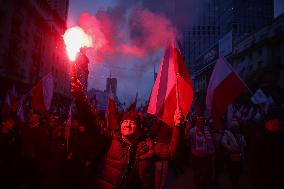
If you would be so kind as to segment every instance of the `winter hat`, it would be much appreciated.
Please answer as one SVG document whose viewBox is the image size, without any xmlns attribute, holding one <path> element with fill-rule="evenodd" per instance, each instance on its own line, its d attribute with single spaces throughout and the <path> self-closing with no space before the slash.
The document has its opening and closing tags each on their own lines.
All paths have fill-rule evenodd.
<svg viewBox="0 0 284 189">
<path fill-rule="evenodd" d="M 128 112 L 126 113 L 125 113 L 121 120 L 121 124 L 124 120 L 130 120 L 134 121 L 137 125 L 137 126 L 141 127 L 142 120 L 142 116 L 137 112 Z"/>
</svg>

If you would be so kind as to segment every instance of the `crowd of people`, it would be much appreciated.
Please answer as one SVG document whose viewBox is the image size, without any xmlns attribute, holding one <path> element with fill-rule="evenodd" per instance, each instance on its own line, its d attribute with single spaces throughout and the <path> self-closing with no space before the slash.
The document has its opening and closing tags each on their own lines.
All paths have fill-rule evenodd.
<svg viewBox="0 0 284 189">
<path fill-rule="evenodd" d="M 3 112 L 1 116 L 0 137 L 0 188 L 29 189 L 83 188 L 124 189 L 148 188 L 163 189 L 168 188 L 173 179 L 169 177 L 169 172 L 173 172 L 175 176 L 182 174 L 186 167 L 191 167 L 194 174 L 194 184 L 196 189 L 222 188 L 220 178 L 223 174 L 228 174 L 232 189 L 240 189 L 240 177 L 244 167 L 248 170 L 252 188 L 259 189 L 263 188 L 284 189 L 284 140 L 283 111 L 282 107 L 273 106 L 268 110 L 267 114 L 256 120 L 251 119 L 241 120 L 234 118 L 227 124 L 223 121 L 224 127 L 220 128 L 215 126 L 211 119 L 207 119 L 200 113 L 186 120 L 178 108 L 174 116 L 175 126 L 169 126 L 151 115 L 147 115 L 133 111 L 124 113 L 116 127 L 109 127 L 104 116 L 93 110 L 78 81 L 72 82 L 72 93 L 75 99 L 76 108 L 69 121 L 54 113 L 45 116 L 36 110 L 30 111 L 26 122 L 21 122 L 14 112 Z"/>
</svg>

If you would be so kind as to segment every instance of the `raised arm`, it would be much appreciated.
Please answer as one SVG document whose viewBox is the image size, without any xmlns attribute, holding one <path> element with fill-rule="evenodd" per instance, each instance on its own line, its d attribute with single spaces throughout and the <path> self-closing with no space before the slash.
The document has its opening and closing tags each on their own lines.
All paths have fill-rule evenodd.
<svg viewBox="0 0 284 189">
<path fill-rule="evenodd" d="M 177 109 L 177 110 L 174 115 L 175 125 L 172 129 L 172 135 L 170 143 L 168 144 L 161 143 L 157 144 L 156 145 L 154 148 L 155 153 L 159 158 L 164 159 L 169 159 L 167 160 L 173 159 L 176 157 L 177 151 L 180 144 L 180 137 L 181 127 L 183 123 L 183 117 L 181 111 Z"/>
<path fill-rule="evenodd" d="M 96 113 L 92 107 L 87 97 L 84 92 L 82 85 L 79 80 L 75 77 L 72 77 L 71 80 L 71 93 L 75 99 L 75 103 L 78 111 L 78 115 L 81 122 L 87 129 L 97 129 L 99 132 L 99 127 L 93 125 L 96 125 Z"/>
</svg>

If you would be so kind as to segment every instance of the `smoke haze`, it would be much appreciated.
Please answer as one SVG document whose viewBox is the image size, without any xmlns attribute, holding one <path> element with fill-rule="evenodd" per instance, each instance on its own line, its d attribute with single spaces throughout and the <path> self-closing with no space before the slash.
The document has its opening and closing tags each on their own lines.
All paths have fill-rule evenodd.
<svg viewBox="0 0 284 189">
<path fill-rule="evenodd" d="M 101 8 L 96 7 L 95 12 L 89 11 L 82 12 L 75 23 L 84 29 L 86 33 L 92 36 L 94 47 L 88 50 L 88 56 L 90 60 L 90 65 L 89 88 L 94 88 L 104 90 L 106 77 L 108 77 L 111 71 L 112 76 L 118 78 L 118 97 L 121 102 L 131 103 L 134 100 L 137 90 L 140 103 L 148 99 L 151 92 L 154 81 L 154 66 L 158 70 L 163 55 L 163 51 L 169 39 L 174 36 L 179 37 L 178 30 L 186 26 L 191 17 L 190 9 L 195 10 L 191 7 L 195 1 L 175 1 L 165 0 L 167 1 L 157 0 L 153 1 L 147 0 L 142 1 L 124 0 L 106 1 L 105 5 L 101 4 Z M 174 10 L 179 7 L 188 8 L 188 10 L 182 12 Z"/>
</svg>

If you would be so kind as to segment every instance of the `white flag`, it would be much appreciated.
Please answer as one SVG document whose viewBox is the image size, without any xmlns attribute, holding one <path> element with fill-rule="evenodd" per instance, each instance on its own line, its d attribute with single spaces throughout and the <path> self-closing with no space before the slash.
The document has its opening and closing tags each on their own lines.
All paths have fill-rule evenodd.
<svg viewBox="0 0 284 189">
<path fill-rule="evenodd" d="M 258 104 L 265 103 L 267 100 L 267 98 L 263 91 L 260 89 L 259 88 L 251 98 L 251 100 L 254 104 Z"/>
</svg>

